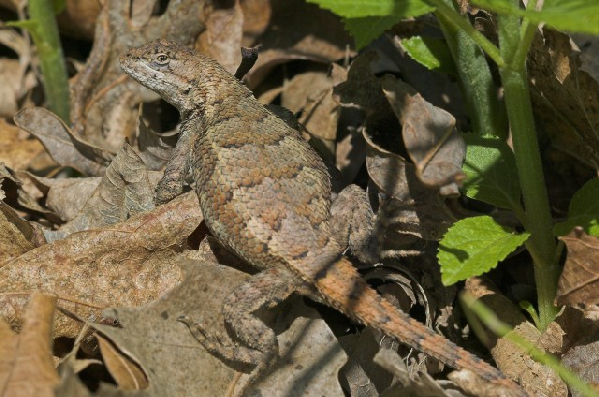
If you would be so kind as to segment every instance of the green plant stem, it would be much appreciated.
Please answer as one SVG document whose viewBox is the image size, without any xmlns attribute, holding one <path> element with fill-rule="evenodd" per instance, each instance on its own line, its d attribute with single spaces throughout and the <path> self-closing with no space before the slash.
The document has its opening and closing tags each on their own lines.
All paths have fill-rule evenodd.
<svg viewBox="0 0 599 397">
<path fill-rule="evenodd" d="M 458 28 L 443 14 L 437 12 L 439 23 L 452 54 L 458 72 L 460 85 L 466 104 L 472 132 L 479 135 L 494 135 L 506 140 L 508 135 L 507 120 L 504 104 L 500 102 L 497 95 L 498 91 L 484 53 L 479 45 L 464 31 Z M 452 6 L 450 0 L 444 0 Z"/>
<path fill-rule="evenodd" d="M 445 4 L 443 0 L 425 0 L 430 4 L 436 7 L 436 11 L 437 15 L 441 15 L 456 29 L 465 31 L 487 54 L 500 67 L 505 67 L 506 65 L 505 61 L 501 58 L 498 48 L 483 36 L 480 32 L 476 31 L 468 21 L 457 13 L 453 8 Z"/>
<path fill-rule="evenodd" d="M 70 106 L 68 77 L 60 44 L 58 31 L 53 4 L 50 0 L 30 0 L 29 5 L 29 13 L 31 21 L 36 25 L 32 34 L 39 54 L 44 82 L 44 90 L 50 109 L 62 119 L 66 124 L 70 124 Z"/>
<path fill-rule="evenodd" d="M 498 320 L 497 316 L 480 301 L 471 295 L 467 294 L 461 294 L 460 297 L 465 306 L 477 315 L 485 325 L 500 337 L 505 338 L 509 340 L 520 347 L 535 360 L 552 369 L 567 383 L 587 397 L 599 397 L 599 392 L 595 390 L 583 381 L 575 374 L 561 364 L 555 357 L 540 350 L 532 343 L 515 332 L 512 331 L 509 326 Z"/>
<path fill-rule="evenodd" d="M 544 330 L 555 317 L 558 309 L 553 305 L 559 274 L 559 268 L 555 260 L 556 245 L 552 230 L 552 220 L 535 128 L 527 76 L 525 59 L 519 54 L 526 54 L 531 40 L 520 40 L 520 30 L 498 28 L 501 46 L 509 47 L 502 49 L 502 54 L 514 54 L 507 67 L 499 68 L 504 89 L 505 101 L 512 134 L 513 148 L 525 206 L 526 216 L 525 228 L 532 234 L 526 245 L 533 258 L 537 285 L 539 312 L 541 330 Z M 508 48 L 515 45 L 518 48 Z"/>
</svg>

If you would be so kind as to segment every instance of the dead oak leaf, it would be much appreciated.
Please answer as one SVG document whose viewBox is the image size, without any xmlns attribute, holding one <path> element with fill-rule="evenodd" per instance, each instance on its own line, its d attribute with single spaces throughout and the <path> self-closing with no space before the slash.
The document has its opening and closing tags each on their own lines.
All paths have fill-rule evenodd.
<svg viewBox="0 0 599 397">
<path fill-rule="evenodd" d="M 37 107 L 35 108 L 26 108 L 17 113 L 14 118 L 16 124 L 40 140 L 52 158 L 62 166 L 69 166 L 88 176 L 100 176 L 104 174 L 106 168 L 113 158 L 113 154 L 94 146 L 75 136 L 62 120 L 46 109 Z"/>
<path fill-rule="evenodd" d="M 154 299 L 178 283 L 181 278 L 181 270 L 172 259 L 176 252 L 186 245 L 187 238 L 197 227 L 203 219 L 195 193 L 189 193 L 178 197 L 171 202 L 135 216 L 124 222 L 73 234 L 64 239 L 30 250 L 16 258 L 5 263 L 0 272 L 0 316 L 10 321 L 13 327 L 19 328 L 23 317 L 22 309 L 29 295 L 36 290 L 55 295 L 61 299 L 61 306 L 83 318 L 98 318 L 102 308 L 113 306 L 138 306 Z M 56 319 L 56 336 L 75 336 L 79 332 L 80 324 L 59 313 Z"/>
<path fill-rule="evenodd" d="M 147 170 L 144 163 L 127 142 L 125 142 L 110 165 L 106 168 L 106 172 L 97 188 L 76 217 L 70 222 L 64 225 L 57 232 L 49 231 L 45 233 L 48 241 L 58 240 L 74 232 L 102 227 L 123 221 L 132 215 L 149 210 L 154 207 L 152 199 L 153 195 L 153 187 L 150 183 Z M 77 194 L 73 190 L 69 194 Z"/>
</svg>

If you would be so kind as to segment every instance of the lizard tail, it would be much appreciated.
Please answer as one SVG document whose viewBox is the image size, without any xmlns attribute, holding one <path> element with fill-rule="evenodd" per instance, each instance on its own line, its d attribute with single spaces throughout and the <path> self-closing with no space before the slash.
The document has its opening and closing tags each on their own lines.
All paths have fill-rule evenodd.
<svg viewBox="0 0 599 397">
<path fill-rule="evenodd" d="M 524 396 L 528 395 L 520 387 L 506 377 L 498 370 L 412 318 L 381 296 L 362 279 L 353 265 L 345 257 L 341 257 L 335 264 L 326 268 L 311 276 L 315 285 L 323 297 L 328 303 L 348 316 L 360 322 L 374 327 L 387 335 L 395 338 L 404 343 L 437 359 L 447 365 L 457 369 L 468 369 L 488 381 L 514 391 L 515 396 Z"/>
</svg>

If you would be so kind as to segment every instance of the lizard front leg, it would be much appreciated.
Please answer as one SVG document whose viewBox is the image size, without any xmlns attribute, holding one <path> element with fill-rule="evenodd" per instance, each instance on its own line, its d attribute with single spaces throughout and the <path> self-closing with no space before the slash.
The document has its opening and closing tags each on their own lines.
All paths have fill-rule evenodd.
<svg viewBox="0 0 599 397">
<path fill-rule="evenodd" d="M 253 276 L 247 281 L 235 289 L 233 293 L 226 298 L 223 305 L 223 315 L 225 321 L 241 344 L 235 343 L 228 337 L 224 337 L 205 328 L 200 324 L 194 324 L 187 318 L 179 319 L 189 326 L 194 337 L 211 353 L 229 361 L 255 366 L 257 375 L 269 364 L 270 360 L 278 355 L 278 347 L 277 338 L 273 330 L 254 314 L 257 310 L 272 308 L 297 291 L 307 294 L 294 276 L 286 268 L 270 268 Z"/>
<path fill-rule="evenodd" d="M 164 173 L 155 190 L 154 203 L 160 205 L 169 202 L 183 192 L 184 183 L 189 171 L 189 153 L 192 146 L 192 141 L 193 133 L 185 129 L 182 124 L 180 131 L 180 135 L 175 148 L 166 166 Z"/>
</svg>

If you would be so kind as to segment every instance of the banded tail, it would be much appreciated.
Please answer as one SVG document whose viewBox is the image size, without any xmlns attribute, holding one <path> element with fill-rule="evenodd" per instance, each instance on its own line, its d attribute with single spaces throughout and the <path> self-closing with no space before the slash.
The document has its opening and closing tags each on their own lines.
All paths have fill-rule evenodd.
<svg viewBox="0 0 599 397">
<path fill-rule="evenodd" d="M 518 385 L 509 379 L 497 369 L 488 364 L 478 357 L 459 347 L 455 344 L 409 316 L 380 295 L 361 278 L 356 269 L 343 255 L 333 264 L 315 274 L 307 272 L 313 283 L 324 298 L 328 304 L 361 323 L 374 327 L 389 336 L 393 337 L 406 344 L 437 359 L 447 365 L 457 369 L 466 369 L 471 371 L 492 383 L 503 386 L 513 392 L 513 396 L 527 396 L 526 392 Z"/>
</svg>

